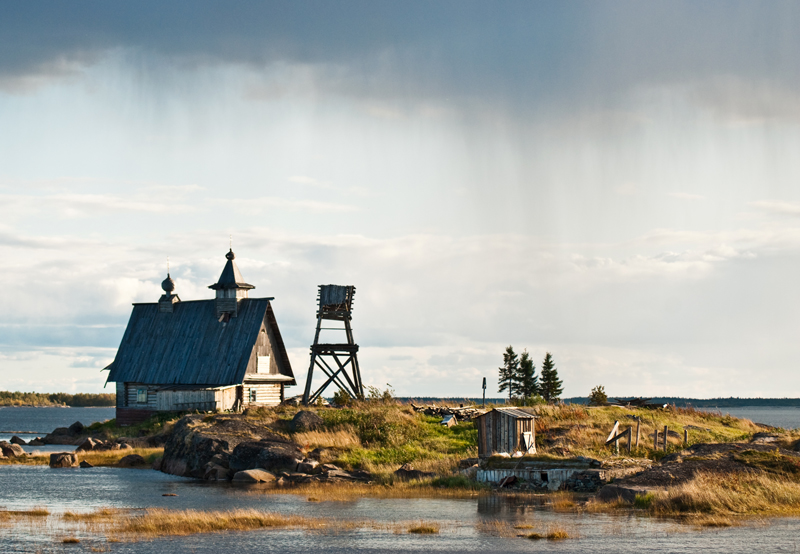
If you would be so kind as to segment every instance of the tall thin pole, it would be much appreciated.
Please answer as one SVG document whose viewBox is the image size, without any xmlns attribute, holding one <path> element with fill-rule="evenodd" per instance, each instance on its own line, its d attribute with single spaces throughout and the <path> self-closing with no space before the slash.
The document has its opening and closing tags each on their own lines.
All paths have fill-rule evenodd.
<svg viewBox="0 0 800 554">
<path fill-rule="evenodd" d="M 484 377 L 482 382 L 483 396 L 482 406 L 485 407 L 485 400 L 487 383 L 486 382 L 486 378 Z"/>
</svg>

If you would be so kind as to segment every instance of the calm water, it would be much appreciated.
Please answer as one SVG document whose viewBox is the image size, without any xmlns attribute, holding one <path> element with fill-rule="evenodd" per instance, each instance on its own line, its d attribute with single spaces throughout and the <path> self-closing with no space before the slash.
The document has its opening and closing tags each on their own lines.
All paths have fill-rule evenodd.
<svg viewBox="0 0 800 554">
<path fill-rule="evenodd" d="M 715 412 L 719 411 L 723 414 L 729 414 L 735 417 L 750 419 L 752 421 L 786 429 L 793 429 L 800 428 L 800 407 L 748 407 L 743 407 L 712 409 L 702 408 L 706 410 Z"/>
<path fill-rule="evenodd" d="M 234 532 L 128 543 L 105 543 L 104 537 L 64 529 L 55 516 L 45 523 L 0 526 L 0 552 L 86 552 L 99 548 L 113 552 L 180 552 L 215 553 L 227 551 L 250 552 L 467 552 L 683 552 L 725 553 L 750 552 L 798 552 L 800 520 L 790 519 L 732 529 L 700 531 L 646 518 L 599 515 L 559 514 L 538 509 L 532 499 L 515 499 L 495 496 L 464 500 L 442 499 L 357 499 L 345 502 L 309 502 L 302 496 L 268 494 L 268 489 L 204 483 L 147 470 L 103 468 L 57 470 L 38 466 L 0 466 L 0 505 L 12 510 L 46 505 L 51 511 L 88 510 L 103 506 L 126 508 L 167 507 L 178 509 L 222 509 L 249 508 L 341 520 L 372 520 L 389 523 L 425 520 L 438 522 L 443 526 L 439 536 L 418 536 L 377 529 L 345 530 L 324 533 L 293 530 Z M 517 525 L 532 525 L 537 532 L 555 524 L 565 528 L 573 538 L 559 543 L 496 536 L 482 529 L 480 525 L 499 520 Z M 59 542 L 65 536 L 78 536 L 82 544 L 65 546 Z M 173 493 L 179 496 L 163 497 L 163 493 Z"/>
<path fill-rule="evenodd" d="M 13 525 L 0 524 L 0 552 L 87 552 L 99 550 L 124 553 L 194 552 L 198 553 L 232 551 L 239 553 L 319 551 L 325 553 L 366 552 L 619 552 L 623 553 L 664 552 L 744 553 L 759 550 L 763 552 L 800 552 L 800 519 L 783 519 L 731 529 L 701 531 L 647 518 L 625 516 L 561 514 L 540 510 L 532 498 L 514 499 L 493 496 L 475 499 L 357 499 L 345 502 L 310 502 L 302 496 L 268 494 L 268 489 L 197 481 L 146 470 L 107 468 L 75 469 L 52 469 L 42 466 L 0 466 L 0 506 L 9 509 L 23 509 L 46 505 L 53 513 L 111 507 L 138 509 L 152 507 L 223 510 L 249 508 L 341 520 L 375 520 L 389 523 L 425 520 L 440 522 L 443 531 L 437 536 L 416 536 L 391 530 L 361 529 L 323 533 L 294 530 L 239 532 L 162 539 L 132 543 L 106 543 L 104 537 L 65 527 L 56 516 L 43 521 Z M 86 425 L 113 417 L 113 408 L 0 408 L 0 431 L 44 433 L 79 420 Z M 532 525 L 535 531 L 543 531 L 550 525 L 560 525 L 574 538 L 559 543 L 495 536 L 480 526 L 498 520 L 516 525 Z M 798 427 L 799 408 L 741 408 L 722 411 L 777 426 Z M 62 545 L 61 538 L 76 535 L 82 542 L 76 545 Z M 163 497 L 168 492 L 178 496 Z"/>
<path fill-rule="evenodd" d="M 114 407 L 88 408 L 46 408 L 24 407 L 0 407 L 0 440 L 9 440 L 14 434 L 27 441 L 37 436 L 43 436 L 59 427 L 67 427 L 75 422 L 79 421 L 86 426 L 98 421 L 105 421 L 115 417 L 115 411 Z M 68 445 L 51 445 L 53 446 L 23 447 L 27 452 L 42 451 L 64 451 L 73 448 Z"/>
</svg>

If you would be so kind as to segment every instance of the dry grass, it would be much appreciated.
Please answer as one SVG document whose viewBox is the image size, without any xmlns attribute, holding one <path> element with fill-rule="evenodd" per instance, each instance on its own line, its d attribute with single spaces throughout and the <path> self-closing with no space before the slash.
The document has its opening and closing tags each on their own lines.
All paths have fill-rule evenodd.
<svg viewBox="0 0 800 554">
<path fill-rule="evenodd" d="M 134 454 L 138 454 L 151 464 L 154 459 L 163 455 L 164 448 L 136 448 L 132 449 L 105 451 L 92 451 L 78 454 L 79 461 L 86 461 L 94 466 L 116 466 L 123 457 Z"/>
<path fill-rule="evenodd" d="M 47 507 L 37 506 L 27 510 L 4 510 L 0 511 L 0 516 L 5 519 L 13 517 L 46 517 L 50 515 L 50 511 Z"/>
<path fill-rule="evenodd" d="M 591 499 L 581 507 L 582 511 L 595 513 L 637 509 L 658 517 L 673 518 L 682 523 L 706 527 L 727 527 L 741 524 L 744 519 L 750 520 L 756 517 L 800 516 L 800 482 L 787 476 L 768 472 L 751 471 L 745 472 L 720 474 L 712 473 L 699 473 L 691 480 L 663 491 L 654 492 L 644 497 L 637 497 L 637 502 L 633 505 L 619 498 L 607 502 Z"/>
<path fill-rule="evenodd" d="M 554 442 L 537 446 L 539 453 L 558 457 L 581 455 L 598 458 L 608 458 L 614 455 L 611 447 L 604 445 L 605 441 L 615 421 L 619 421 L 621 431 L 629 426 L 633 428 L 633 438 L 635 443 L 636 416 L 640 422 L 640 441 L 638 449 L 634 447 L 632 456 L 656 458 L 662 454 L 653 450 L 653 432 L 658 429 L 661 434 L 665 425 L 673 432 L 668 438 L 668 450 L 675 451 L 683 448 L 683 428 L 689 425 L 689 445 L 704 442 L 729 442 L 746 439 L 761 429 L 749 420 L 735 418 L 728 415 L 715 414 L 691 408 L 670 408 L 654 410 L 611 406 L 603 407 L 591 407 L 567 405 L 538 406 L 528 410 L 538 415 L 535 423 L 537 436 Z M 620 455 L 627 455 L 625 440 L 620 440 Z"/>
<path fill-rule="evenodd" d="M 415 534 L 438 534 L 440 531 L 440 524 L 433 522 L 425 522 L 421 521 L 408 528 L 408 533 Z"/>
<path fill-rule="evenodd" d="M 526 535 L 526 538 L 533 540 L 539 540 L 543 539 L 552 540 L 563 540 L 571 537 L 564 528 L 556 526 L 552 526 L 542 533 L 534 532 Z"/>
<path fill-rule="evenodd" d="M 73 537 L 67 537 L 62 540 L 62 543 L 67 544 L 76 544 L 80 543 L 80 539 Z"/>
<path fill-rule="evenodd" d="M 67 511 L 62 514 L 62 518 L 67 521 L 88 523 L 103 522 L 110 522 L 119 517 L 123 513 L 121 510 L 113 508 L 101 508 L 93 512 L 73 512 Z"/>
<path fill-rule="evenodd" d="M 575 510 L 578 506 L 573 493 L 562 491 L 558 491 L 547 496 L 547 506 L 554 511 L 559 512 L 570 512 Z"/>
<path fill-rule="evenodd" d="M 140 537 L 154 537 L 168 535 L 185 535 L 236 530 L 249 530 L 275 528 L 323 529 L 329 527 L 329 521 L 325 519 L 281 514 L 254 510 L 208 511 L 189 510 L 175 511 L 159 509 L 152 509 L 123 520 L 117 526 L 116 531 L 125 534 L 134 534 Z"/>
<path fill-rule="evenodd" d="M 474 498 L 479 496 L 491 494 L 491 490 L 485 489 L 475 490 L 471 489 L 438 487 L 424 482 L 397 482 L 393 485 L 385 485 L 341 482 L 343 483 L 310 483 L 287 487 L 278 487 L 266 489 L 254 489 L 248 494 L 286 494 L 306 497 L 308 501 L 351 501 L 357 498 L 367 497 L 372 498 Z"/>
<path fill-rule="evenodd" d="M 296 433 L 292 435 L 292 439 L 306 449 L 309 450 L 319 447 L 325 448 L 348 449 L 362 446 L 361 442 L 354 428 L 350 425 L 343 425 L 334 430 L 324 430 L 301 432 Z"/>
<path fill-rule="evenodd" d="M 77 453 L 79 461 L 86 461 L 94 466 L 116 466 L 123 457 L 133 454 L 141 455 L 146 460 L 150 460 L 163 455 L 163 448 L 133 448 L 133 449 L 81 452 Z M 0 464 L 5 465 L 49 465 L 50 456 L 50 452 L 45 453 L 41 453 L 15 458 L 10 458 L 0 459 Z"/>
<path fill-rule="evenodd" d="M 650 505 L 650 511 L 656 515 L 674 516 L 691 515 L 735 516 L 746 515 L 800 515 L 800 483 L 779 475 L 753 472 L 722 475 L 707 473 L 699 473 L 691 481 L 671 488 L 664 492 L 656 493 Z"/>
</svg>

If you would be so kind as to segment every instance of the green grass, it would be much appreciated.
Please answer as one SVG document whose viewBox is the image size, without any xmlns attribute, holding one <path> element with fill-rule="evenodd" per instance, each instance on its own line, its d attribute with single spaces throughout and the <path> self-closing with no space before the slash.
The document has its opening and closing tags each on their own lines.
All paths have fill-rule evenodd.
<svg viewBox="0 0 800 554">
<path fill-rule="evenodd" d="M 105 422 L 95 422 L 86 429 L 94 435 L 99 435 L 107 439 L 113 439 L 121 437 L 127 437 L 150 436 L 158 434 L 162 432 L 188 412 L 157 412 L 155 415 L 140 423 L 123 427 L 117 426 L 116 419 L 112 419 Z"/>
<path fill-rule="evenodd" d="M 750 467 L 771 473 L 788 477 L 796 480 L 800 479 L 800 461 L 796 458 L 781 454 L 779 450 L 775 449 L 774 451 L 767 452 L 748 450 L 733 455 L 735 460 Z"/>
<path fill-rule="evenodd" d="M 638 493 L 635 497 L 633 504 L 634 508 L 641 509 L 648 509 L 652 503 L 655 497 L 654 493 L 647 493 L 643 495 L 639 494 Z"/>
</svg>

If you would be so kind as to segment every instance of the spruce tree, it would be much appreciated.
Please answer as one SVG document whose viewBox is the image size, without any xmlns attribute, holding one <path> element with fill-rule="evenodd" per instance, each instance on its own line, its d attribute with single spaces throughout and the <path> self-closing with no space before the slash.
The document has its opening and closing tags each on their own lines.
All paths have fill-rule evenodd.
<svg viewBox="0 0 800 554">
<path fill-rule="evenodd" d="M 499 392 L 509 391 L 509 401 L 515 391 L 516 380 L 518 376 L 519 368 L 519 358 L 510 344 L 506 349 L 503 355 L 503 366 L 499 368 Z"/>
<path fill-rule="evenodd" d="M 539 393 L 538 377 L 535 372 L 536 367 L 526 349 L 520 354 L 519 367 L 519 373 L 515 383 L 516 387 L 515 393 L 524 399 L 531 398 Z"/>
<path fill-rule="evenodd" d="M 541 368 L 541 375 L 539 388 L 541 396 L 548 402 L 555 402 L 563 391 L 562 386 L 562 381 L 558 379 L 558 374 L 551 354 L 547 352 Z"/>
</svg>

